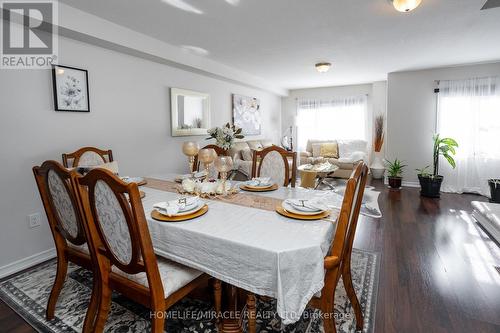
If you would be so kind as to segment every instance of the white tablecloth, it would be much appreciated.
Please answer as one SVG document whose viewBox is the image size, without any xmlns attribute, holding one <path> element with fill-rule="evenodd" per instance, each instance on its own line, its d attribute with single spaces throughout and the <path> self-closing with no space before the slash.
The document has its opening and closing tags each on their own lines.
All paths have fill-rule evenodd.
<svg viewBox="0 0 500 333">
<path fill-rule="evenodd" d="M 200 270 L 214 277 L 233 285 L 258 294 L 277 298 L 277 311 L 284 324 L 289 324 L 298 320 L 308 302 L 324 286 L 324 276 L 323 259 L 328 252 L 336 225 L 329 221 L 301 221 L 285 218 L 275 212 L 240 206 L 222 202 L 206 200 L 210 210 L 202 217 L 185 222 L 167 223 L 153 220 L 150 215 L 154 203 L 173 199 L 179 194 L 141 187 L 146 194 L 143 204 L 156 253 L 167 258 Z M 286 197 L 304 196 L 301 189 L 280 189 L 279 192 Z M 307 193 L 314 194 L 312 190 L 303 190 Z"/>
</svg>

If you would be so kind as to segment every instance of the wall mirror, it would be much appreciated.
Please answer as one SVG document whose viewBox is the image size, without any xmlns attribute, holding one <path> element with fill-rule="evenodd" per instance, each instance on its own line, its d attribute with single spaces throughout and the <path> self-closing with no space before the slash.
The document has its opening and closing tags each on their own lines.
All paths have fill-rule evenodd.
<svg viewBox="0 0 500 333">
<path fill-rule="evenodd" d="M 209 94 L 188 90 L 175 88 L 171 88 L 171 114 L 172 136 L 182 136 L 203 135 L 207 135 L 207 131 L 210 127 L 210 96 Z"/>
</svg>

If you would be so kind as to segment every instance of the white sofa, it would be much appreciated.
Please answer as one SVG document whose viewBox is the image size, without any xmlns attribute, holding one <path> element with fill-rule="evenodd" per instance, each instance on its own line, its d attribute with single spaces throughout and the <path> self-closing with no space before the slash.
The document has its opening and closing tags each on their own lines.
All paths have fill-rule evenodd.
<svg viewBox="0 0 500 333">
<path fill-rule="evenodd" d="M 367 142 L 363 140 L 308 140 L 305 151 L 301 151 L 299 164 L 314 164 L 327 161 L 339 167 L 339 169 L 334 174 L 335 177 L 344 178 L 349 178 L 355 166 L 358 162 L 364 160 L 367 164 Z M 338 149 L 338 158 L 329 158 L 318 155 L 315 156 L 313 152 L 313 144 L 320 144 L 322 143 L 337 143 Z"/>
<path fill-rule="evenodd" d="M 229 151 L 229 156 L 233 158 L 234 169 L 240 172 L 243 176 L 247 178 L 251 177 L 253 150 L 259 150 L 273 145 L 272 141 L 265 139 L 258 140 L 253 140 L 241 141 L 235 142 L 233 146 Z"/>
</svg>

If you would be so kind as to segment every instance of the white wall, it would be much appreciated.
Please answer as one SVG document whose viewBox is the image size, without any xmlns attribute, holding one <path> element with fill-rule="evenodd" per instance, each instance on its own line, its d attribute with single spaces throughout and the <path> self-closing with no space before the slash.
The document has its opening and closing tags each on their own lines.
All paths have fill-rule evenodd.
<svg viewBox="0 0 500 333">
<path fill-rule="evenodd" d="M 373 120 L 374 115 L 380 114 L 385 114 L 386 108 L 387 85 L 386 81 L 381 81 L 368 84 L 315 88 L 291 90 L 288 97 L 282 97 L 282 131 L 285 131 L 289 126 L 293 125 L 294 117 L 296 114 L 297 99 L 328 99 L 334 97 L 345 96 L 368 95 L 368 101 L 369 127 L 372 128 Z"/>
<path fill-rule="evenodd" d="M 235 93 L 257 97 L 261 100 L 263 115 L 263 136 L 278 142 L 280 135 L 280 122 L 281 98 L 274 94 L 223 81 L 68 39 L 62 37 L 59 42 L 59 64 L 88 69 L 89 76 L 91 113 L 54 112 L 53 104 L 51 74 L 48 70 L 0 70 L 0 136 L 2 160 L 0 178 L 0 275 L 5 265 L 52 248 L 53 242 L 45 217 L 41 227 L 28 230 L 27 215 L 43 211 L 31 169 L 48 159 L 61 160 L 61 153 L 73 151 L 87 145 L 111 149 L 123 175 L 145 175 L 157 173 L 186 171 L 186 160 L 179 147 L 183 141 L 194 138 L 170 137 L 170 111 L 169 88 L 176 87 L 211 93 L 212 125 L 219 125 L 232 120 L 231 94 Z M 198 141 L 203 141 L 204 137 L 195 137 Z"/>
<path fill-rule="evenodd" d="M 494 75 L 500 75 L 500 62 L 498 63 L 464 66 L 393 73 L 388 74 L 388 95 L 386 156 L 391 159 L 397 158 L 405 161 L 408 166 L 404 175 L 405 181 L 412 185 L 418 181 L 415 169 L 423 167 L 432 163 L 432 136 L 435 131 L 436 109 L 436 95 L 433 90 L 437 87 L 435 80 L 446 80 L 461 79 Z"/>
</svg>

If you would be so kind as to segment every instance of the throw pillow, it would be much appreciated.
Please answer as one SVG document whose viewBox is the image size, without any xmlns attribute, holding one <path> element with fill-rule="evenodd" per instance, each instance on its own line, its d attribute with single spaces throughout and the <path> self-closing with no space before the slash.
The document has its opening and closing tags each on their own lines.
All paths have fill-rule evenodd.
<svg viewBox="0 0 500 333">
<path fill-rule="evenodd" d="M 250 141 L 247 141 L 247 143 L 250 148 L 250 149 L 257 150 L 262 150 L 263 148 L 263 146 L 260 141 L 254 140 Z"/>
<path fill-rule="evenodd" d="M 242 160 L 243 159 L 245 161 L 252 161 L 253 157 L 253 152 L 250 148 L 246 148 L 241 151 Z"/>
<path fill-rule="evenodd" d="M 320 156 L 328 158 L 338 158 L 338 147 L 336 142 L 334 143 L 323 143 L 320 148 Z"/>
<path fill-rule="evenodd" d="M 338 146 L 336 142 L 331 142 L 333 143 L 316 143 L 312 144 L 312 151 L 313 157 L 339 158 L 338 157 Z"/>
</svg>

